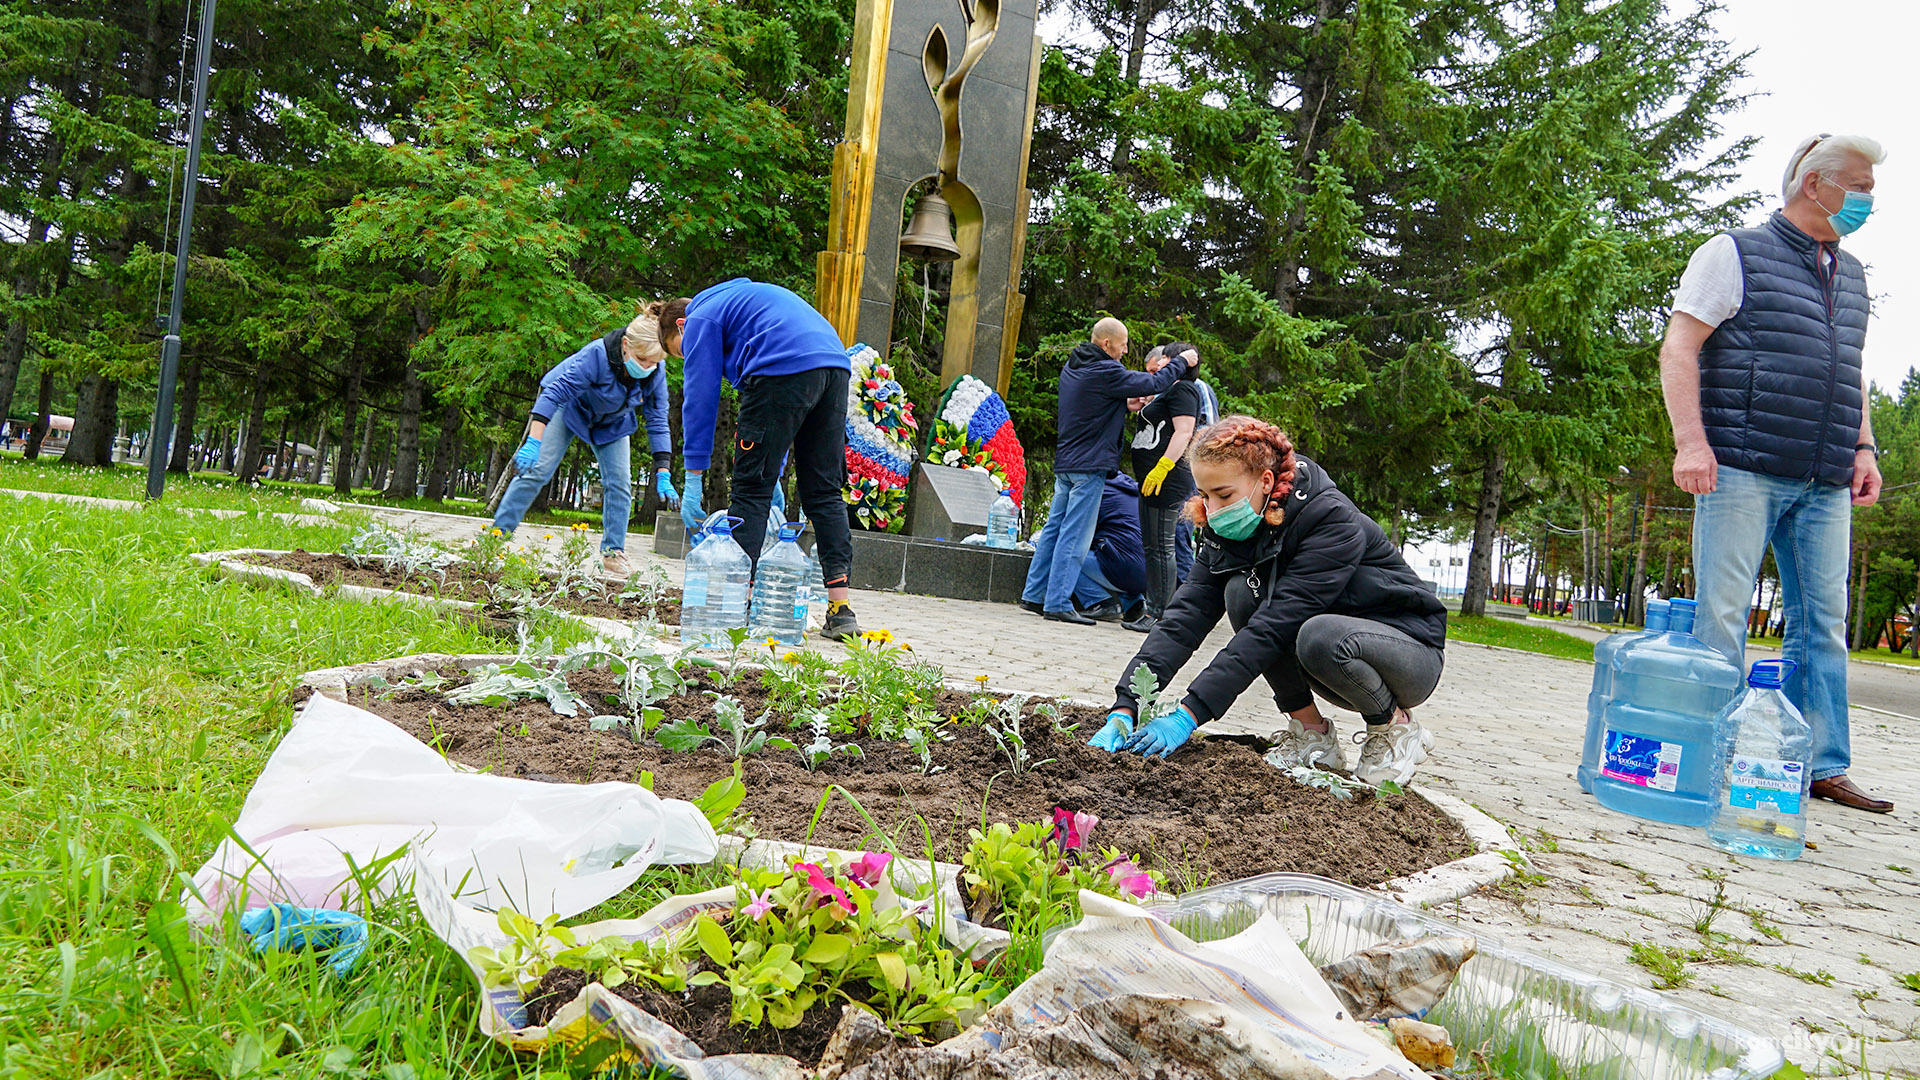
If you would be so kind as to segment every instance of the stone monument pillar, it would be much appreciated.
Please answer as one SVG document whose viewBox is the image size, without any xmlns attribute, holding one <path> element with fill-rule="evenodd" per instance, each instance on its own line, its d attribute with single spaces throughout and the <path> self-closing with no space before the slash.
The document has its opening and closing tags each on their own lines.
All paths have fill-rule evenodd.
<svg viewBox="0 0 1920 1080">
<path fill-rule="evenodd" d="M 954 263 L 941 377 L 943 386 L 968 373 L 1006 393 L 1025 298 L 1018 290 L 1030 197 L 1025 185 L 1042 51 L 1036 31 L 1037 0 L 858 0 L 845 138 L 835 149 L 827 251 L 819 253 L 817 304 L 848 345 L 861 340 L 883 351 L 890 340 L 902 221 L 909 192 L 928 180 L 952 209 L 958 257 Z"/>
</svg>

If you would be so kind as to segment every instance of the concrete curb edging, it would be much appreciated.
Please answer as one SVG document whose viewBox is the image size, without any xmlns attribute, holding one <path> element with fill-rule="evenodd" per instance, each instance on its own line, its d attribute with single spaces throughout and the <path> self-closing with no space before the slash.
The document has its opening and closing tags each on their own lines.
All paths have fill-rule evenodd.
<svg viewBox="0 0 1920 1080">
<path fill-rule="evenodd" d="M 284 588 L 296 593 L 319 597 L 326 592 L 307 574 L 239 561 L 243 556 L 284 556 L 291 552 L 271 549 L 233 549 L 224 551 L 192 553 L 187 556 L 194 563 L 213 568 L 219 576 L 263 586 Z M 476 612 L 482 606 L 475 602 L 436 597 L 417 593 L 342 583 L 334 587 L 340 597 L 363 602 L 394 601 L 435 609 L 462 612 Z M 555 615 L 578 623 L 604 636 L 623 637 L 640 633 L 639 624 L 555 610 Z"/>
<path fill-rule="evenodd" d="M 1411 789 L 1461 826 L 1475 849 L 1475 854 L 1377 884 L 1371 888 L 1409 906 L 1428 907 L 1446 903 L 1499 882 L 1526 864 L 1504 825 L 1460 798 L 1423 788 Z M 345 703 L 350 688 L 381 679 L 391 683 L 423 671 L 455 666 L 470 670 L 488 663 L 508 663 L 517 658 L 510 654 L 419 654 L 305 672 L 297 685 Z M 857 854 L 837 849 L 764 839 L 744 840 L 728 837 L 722 841 L 722 856 L 756 865 L 806 851 Z M 959 870 L 952 864 L 936 863 L 935 874 L 945 883 Z M 1087 703 L 1064 697 L 1057 699 L 1070 704 Z"/>
</svg>

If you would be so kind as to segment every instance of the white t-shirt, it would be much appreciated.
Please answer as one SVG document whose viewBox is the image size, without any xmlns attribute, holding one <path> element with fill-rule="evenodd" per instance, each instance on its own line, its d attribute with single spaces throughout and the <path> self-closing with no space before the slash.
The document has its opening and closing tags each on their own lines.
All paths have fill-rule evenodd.
<svg viewBox="0 0 1920 1080">
<path fill-rule="evenodd" d="M 1743 276 L 1737 245 L 1730 235 L 1723 233 L 1710 238 L 1693 253 L 1673 295 L 1672 307 L 1675 312 L 1683 312 L 1713 327 L 1737 313 L 1744 299 Z"/>
</svg>

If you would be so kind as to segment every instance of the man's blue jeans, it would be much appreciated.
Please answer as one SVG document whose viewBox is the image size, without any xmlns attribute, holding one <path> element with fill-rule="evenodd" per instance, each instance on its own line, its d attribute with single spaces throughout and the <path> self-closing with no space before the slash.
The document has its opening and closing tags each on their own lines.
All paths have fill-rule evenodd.
<svg viewBox="0 0 1920 1080">
<path fill-rule="evenodd" d="M 1123 610 L 1128 610 L 1143 601 L 1141 594 L 1124 592 L 1107 577 L 1100 564 L 1098 554 L 1090 552 L 1084 559 L 1082 569 L 1073 593 L 1073 599 L 1083 608 L 1091 608 L 1112 599 L 1118 600 Z"/>
<path fill-rule="evenodd" d="M 1068 472 L 1055 474 L 1055 488 L 1048 517 L 1035 544 L 1035 549 L 1021 598 L 1028 603 L 1041 602 L 1047 611 L 1071 611 L 1071 597 L 1095 534 L 1105 483 L 1105 474 L 1094 472 Z"/>
<path fill-rule="evenodd" d="M 1785 623 L 1783 657 L 1798 665 L 1785 690 L 1814 732 L 1811 778 L 1818 780 L 1847 773 L 1850 763 L 1845 628 L 1851 516 L 1850 489 L 1809 480 L 1792 480 L 1719 466 L 1714 492 L 1696 497 L 1692 544 L 1696 578 L 1696 637 L 1745 669 L 1746 628 L 1754 597 L 1756 580 L 1766 548 L 1771 545 L 1779 572 Z"/>
<path fill-rule="evenodd" d="M 532 471 L 515 476 L 503 497 L 493 520 L 494 526 L 511 535 L 519 525 L 532 502 L 558 469 L 573 438 L 562 416 L 556 415 L 547 424 L 542 437 L 539 454 Z M 630 437 L 620 438 L 604 446 L 591 447 L 599 464 L 603 504 L 603 525 L 602 552 L 624 552 L 632 499 Z"/>
</svg>

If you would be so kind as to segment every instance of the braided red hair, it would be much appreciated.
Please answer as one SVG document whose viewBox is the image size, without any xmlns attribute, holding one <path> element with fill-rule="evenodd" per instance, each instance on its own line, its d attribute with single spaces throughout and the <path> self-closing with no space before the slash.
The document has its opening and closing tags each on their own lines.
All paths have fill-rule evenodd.
<svg viewBox="0 0 1920 1080">
<path fill-rule="evenodd" d="M 1285 498 L 1291 493 L 1296 462 L 1293 445 L 1289 437 L 1277 427 L 1259 419 L 1243 415 L 1230 415 L 1198 432 L 1188 453 L 1190 462 L 1233 464 L 1254 477 L 1271 470 L 1274 477 L 1265 517 L 1270 524 L 1277 525 L 1284 521 Z M 1187 503 L 1185 514 L 1198 526 L 1204 526 L 1207 518 L 1204 496 L 1195 495 Z"/>
</svg>

